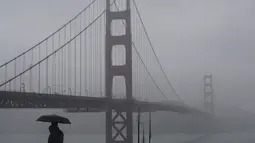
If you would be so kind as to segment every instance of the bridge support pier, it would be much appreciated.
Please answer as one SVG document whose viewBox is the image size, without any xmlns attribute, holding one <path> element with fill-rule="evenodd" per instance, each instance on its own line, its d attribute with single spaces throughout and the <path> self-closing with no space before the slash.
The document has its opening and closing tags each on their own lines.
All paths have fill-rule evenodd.
<svg viewBox="0 0 255 143">
<path fill-rule="evenodd" d="M 125 80 L 126 91 L 125 92 L 127 101 L 132 101 L 132 46 L 131 25 L 130 2 L 130 0 L 121 0 L 122 2 L 126 2 L 126 10 L 122 11 L 112 11 L 110 7 L 113 0 L 106 0 L 107 11 L 106 12 L 106 21 L 105 54 L 105 90 L 106 94 L 105 94 L 107 98 L 111 99 L 112 97 L 113 78 L 116 76 L 123 76 Z M 133 112 L 131 106 L 127 105 L 124 111 L 113 105 L 108 105 L 106 113 L 106 143 L 133 143 L 133 133 L 132 124 L 133 126 L 132 119 L 133 121 L 132 112 Z M 113 65 L 112 58 L 112 52 L 113 46 L 117 45 L 121 45 L 125 47 L 125 57 L 126 57 L 124 65 Z M 115 20 L 124 20 L 126 25 L 122 24 L 126 31 L 124 35 L 112 35 L 112 22 Z"/>
</svg>

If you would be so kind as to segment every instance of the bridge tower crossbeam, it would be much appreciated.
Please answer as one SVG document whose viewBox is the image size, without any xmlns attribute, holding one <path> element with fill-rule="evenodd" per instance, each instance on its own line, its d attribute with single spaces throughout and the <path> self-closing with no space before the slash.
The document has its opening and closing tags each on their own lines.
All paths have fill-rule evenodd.
<svg viewBox="0 0 255 143">
<path fill-rule="evenodd" d="M 120 76 L 124 77 L 125 81 L 126 90 L 125 92 L 127 101 L 132 101 L 132 47 L 131 24 L 130 0 L 120 0 L 126 4 L 126 9 L 122 11 L 115 11 L 111 10 L 111 0 L 106 0 L 106 9 L 107 7 L 106 16 L 106 22 L 105 53 L 105 87 L 106 97 L 111 99 L 112 97 L 113 78 L 116 76 Z M 106 143 L 131 143 L 133 142 L 132 115 L 132 107 L 125 107 L 125 111 L 121 110 L 121 112 L 116 106 L 112 105 L 108 105 L 106 113 Z M 119 47 L 116 45 L 121 45 L 125 47 L 125 57 L 126 57 L 124 65 L 113 65 L 112 58 L 112 51 L 114 46 Z M 111 26 L 114 20 L 124 20 L 126 24 L 123 24 L 126 32 L 122 35 L 112 35 L 113 30 Z"/>
</svg>

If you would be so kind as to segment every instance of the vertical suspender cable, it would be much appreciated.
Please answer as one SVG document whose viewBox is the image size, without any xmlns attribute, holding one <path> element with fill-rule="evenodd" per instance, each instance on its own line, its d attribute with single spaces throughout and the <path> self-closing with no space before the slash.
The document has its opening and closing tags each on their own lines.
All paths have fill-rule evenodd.
<svg viewBox="0 0 255 143">
<path fill-rule="evenodd" d="M 94 56 L 95 50 L 95 26 L 93 23 L 92 28 L 92 48 L 91 46 L 92 50 L 92 68 L 91 66 L 92 70 L 92 96 L 94 95 L 95 89 L 95 54 Z M 95 12 L 95 7 L 93 4 L 92 13 L 92 19 L 93 19 L 95 15 L 94 16 Z"/>
<path fill-rule="evenodd" d="M 94 46 L 95 50 L 94 54 L 95 58 L 95 67 L 94 65 L 95 72 L 94 70 L 95 74 L 95 94 L 98 95 L 98 83 L 97 85 L 98 81 L 98 62 L 97 64 L 98 58 L 96 57 L 98 57 L 97 53 L 98 49 L 98 42 L 100 42 L 96 40 L 99 40 L 98 35 L 98 21 L 93 25 L 95 25 L 95 29 L 94 34 L 95 32 L 95 38 L 94 40 L 95 44 L 95 48 Z M 98 3 L 96 3 L 96 17 L 98 13 Z M 100 19 L 99 20 L 100 22 Z"/>
<path fill-rule="evenodd" d="M 53 54 L 52 61 L 52 80 L 51 78 L 52 84 L 52 92 L 54 93 L 55 92 L 54 89 L 54 56 Z M 54 52 L 54 35 L 52 35 L 52 52 Z"/>
<path fill-rule="evenodd" d="M 80 78 L 79 76 L 80 82 L 80 97 L 82 94 L 82 32 L 80 35 Z M 82 14 L 78 17 L 80 17 L 80 30 L 79 31 L 83 30 L 82 29 Z"/>
<path fill-rule="evenodd" d="M 84 63 L 84 75 L 85 73 L 84 78 L 85 76 L 84 80 L 85 94 L 86 97 L 87 95 L 86 96 L 87 93 L 87 83 L 88 81 L 87 76 L 88 78 L 87 73 L 88 75 L 87 65 L 88 61 L 87 60 L 87 42 L 86 38 L 87 32 L 86 31 L 88 30 L 84 31 L 84 57 L 85 55 L 84 60 L 85 60 Z M 87 24 L 87 20 L 86 19 L 87 14 L 85 11 L 84 15 L 85 15 L 84 21 L 85 19 L 84 23 L 86 28 Z"/>
<path fill-rule="evenodd" d="M 17 64 L 16 63 L 17 61 L 15 57 L 14 64 L 14 70 L 15 74 L 14 72 L 15 76 L 15 78 L 17 74 Z M 16 82 L 17 78 L 16 78 L 14 80 L 14 91 L 16 91 Z"/>
<path fill-rule="evenodd" d="M 77 69 L 76 61 L 77 63 L 76 51 L 77 53 L 76 48 L 76 38 L 75 36 L 74 43 L 74 63 L 75 61 L 74 66 L 74 95 L 76 95 L 76 69 L 77 71 L 76 67 Z M 76 36 L 77 32 L 77 30 L 76 27 L 77 29 L 76 25 L 77 25 L 75 20 L 74 26 L 74 33 Z M 78 19 L 74 19 L 76 20 Z"/>
<path fill-rule="evenodd" d="M 42 63 L 39 63 L 38 67 L 39 65 L 38 72 L 38 93 L 40 93 L 40 64 Z M 41 59 L 41 56 L 40 51 L 41 53 L 40 48 L 40 44 L 38 48 L 39 52 L 38 51 L 39 55 L 38 57 L 40 62 Z"/>
<path fill-rule="evenodd" d="M 25 71 L 26 59 L 26 54 L 24 54 L 23 63 L 23 71 Z M 25 74 L 23 74 L 23 81 L 22 81 L 25 85 Z"/>
<path fill-rule="evenodd" d="M 46 60 L 46 87 L 45 85 L 47 93 L 48 93 L 48 57 Z M 48 54 L 48 38 L 46 41 L 46 57 Z"/>
<path fill-rule="evenodd" d="M 62 87 L 61 82 L 61 71 L 60 73 L 61 67 L 61 53 L 59 52 L 58 56 L 57 54 L 58 58 L 58 67 L 57 71 L 58 69 L 57 73 L 58 77 L 57 75 L 58 79 L 58 85 L 57 83 L 58 87 L 57 85 L 58 89 L 58 93 L 61 93 L 61 85 Z M 58 47 L 61 47 L 61 34 L 60 36 L 61 32 L 62 31 L 59 31 L 58 38 Z"/>
<path fill-rule="evenodd" d="M 149 143 L 151 143 L 152 132 L 151 129 L 152 131 L 151 126 L 151 112 L 149 112 Z"/>
<path fill-rule="evenodd" d="M 88 48 L 89 52 L 89 60 L 88 58 L 89 64 L 89 68 L 88 66 L 89 70 L 89 85 L 90 89 L 89 93 L 90 93 L 94 92 L 91 90 L 93 90 L 92 83 L 92 73 L 91 75 L 92 71 L 92 62 L 93 58 L 92 60 L 92 56 L 91 52 L 92 54 L 91 50 L 93 50 L 92 47 L 92 35 L 93 37 L 92 32 L 92 30 L 93 24 L 90 29 L 90 34 L 89 39 L 90 37 L 89 43 L 90 43 Z M 92 15 L 91 17 L 91 11 L 89 11 L 89 23 L 91 20 Z"/>
<path fill-rule="evenodd" d="M 5 83 L 7 80 L 7 64 L 5 64 Z M 7 89 L 7 84 L 5 84 L 4 89 L 5 87 L 5 92 Z"/>
<path fill-rule="evenodd" d="M 63 96 L 64 90 L 64 49 L 66 48 L 62 48 L 61 53 L 61 93 Z M 64 37 L 65 35 L 65 28 L 63 29 L 64 31 Z M 64 43 L 66 42 L 64 38 L 63 44 L 66 44 Z"/>
<path fill-rule="evenodd" d="M 65 48 L 63 50 L 63 63 L 64 61 L 63 66 L 63 89 L 64 87 L 63 92 L 67 91 L 66 90 L 66 63 L 67 65 L 66 59 L 67 61 L 66 52 L 65 53 L 66 49 L 67 46 L 65 46 Z M 64 29 L 64 41 L 66 44 L 66 27 L 68 26 L 65 26 Z"/>
<path fill-rule="evenodd" d="M 99 24 L 99 40 L 100 38 L 99 45 L 99 72 L 100 80 L 99 78 L 100 88 L 100 94 L 103 98 L 104 93 L 103 90 L 103 78 L 102 80 L 103 76 L 103 70 L 102 72 L 103 66 L 103 62 L 102 60 L 104 56 L 103 47 L 104 43 L 103 39 L 104 39 L 103 37 L 105 36 L 103 32 L 102 33 L 103 29 L 103 25 L 105 21 L 105 16 L 103 16 L 103 17 Z M 101 6 L 100 9 L 101 11 Z"/>
<path fill-rule="evenodd" d="M 138 138 L 137 137 L 138 141 L 136 142 L 140 143 L 140 107 L 138 107 L 138 115 L 137 124 Z"/>
<path fill-rule="evenodd" d="M 70 88 L 71 90 L 71 81 L 72 83 L 71 78 L 71 72 L 70 74 L 71 70 L 71 55 L 70 57 L 71 53 L 71 43 L 72 42 L 68 43 L 68 93 Z M 68 39 L 71 39 L 71 33 L 72 27 L 72 23 L 70 23 L 69 32 L 69 36 L 70 38 Z"/>
<path fill-rule="evenodd" d="M 32 69 L 30 69 L 30 78 L 29 76 L 30 80 L 30 83 L 29 81 L 30 87 L 30 92 L 32 92 L 33 81 L 32 78 L 33 74 L 32 76 Z M 33 64 L 33 53 L 34 49 L 32 49 L 31 52 L 31 65 L 30 66 L 34 65 Z"/>
</svg>

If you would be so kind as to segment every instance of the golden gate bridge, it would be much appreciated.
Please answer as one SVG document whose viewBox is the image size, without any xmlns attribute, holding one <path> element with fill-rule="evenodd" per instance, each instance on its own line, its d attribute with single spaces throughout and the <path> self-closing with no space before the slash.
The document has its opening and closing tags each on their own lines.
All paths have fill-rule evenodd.
<svg viewBox="0 0 255 143">
<path fill-rule="evenodd" d="M 73 108 L 78 109 L 85 108 L 84 112 L 106 112 L 106 143 L 117 142 L 117 136 L 121 136 L 122 140 L 118 141 L 131 143 L 133 138 L 133 127 L 132 129 L 133 112 L 147 112 L 166 111 L 184 113 L 191 113 L 203 115 L 208 113 L 191 107 L 185 104 L 180 98 L 172 86 L 157 56 L 144 24 L 135 0 L 94 0 L 69 21 L 47 37 L 32 47 L 0 66 L 0 108 L 62 108 L 69 109 Z M 211 102 L 206 102 L 210 113 L 213 106 Z M 117 128 L 115 124 L 122 124 L 121 128 Z M 116 121 L 117 117 L 121 117 L 122 121 Z"/>
</svg>

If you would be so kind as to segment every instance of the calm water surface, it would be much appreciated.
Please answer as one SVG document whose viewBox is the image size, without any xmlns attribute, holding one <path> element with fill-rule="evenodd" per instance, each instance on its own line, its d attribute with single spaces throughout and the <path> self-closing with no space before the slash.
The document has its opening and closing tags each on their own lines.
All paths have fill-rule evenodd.
<svg viewBox="0 0 255 143">
<path fill-rule="evenodd" d="M 153 136 L 152 141 L 152 143 L 255 143 L 255 133 L 234 133 L 233 134 L 229 134 L 207 135 L 191 135 L 179 134 L 171 135 L 165 134 L 157 135 Z M 47 139 L 48 135 L 46 134 L 0 134 L 0 143 L 47 143 Z M 65 143 L 104 143 L 105 139 L 104 135 L 100 134 L 81 134 L 77 135 L 71 134 L 66 134 L 65 137 Z M 134 143 L 136 143 L 136 137 L 134 137 Z"/>
</svg>

